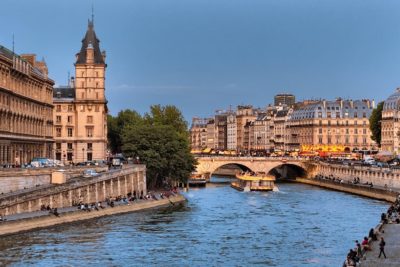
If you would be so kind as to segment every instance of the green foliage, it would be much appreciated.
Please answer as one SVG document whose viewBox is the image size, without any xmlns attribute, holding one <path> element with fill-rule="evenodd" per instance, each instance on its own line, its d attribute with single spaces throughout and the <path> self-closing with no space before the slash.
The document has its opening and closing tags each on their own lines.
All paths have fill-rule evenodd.
<svg viewBox="0 0 400 267">
<path fill-rule="evenodd" d="M 377 143 L 380 148 L 381 144 L 381 127 L 382 113 L 384 102 L 380 102 L 374 110 L 373 110 L 371 115 L 369 119 L 369 124 L 372 135 L 371 138 L 373 140 Z"/>
<path fill-rule="evenodd" d="M 133 124 L 142 124 L 143 120 L 140 114 L 133 110 L 126 109 L 119 112 L 115 118 L 108 114 L 108 133 L 109 147 L 113 153 L 122 153 L 122 132 L 124 128 L 128 125 Z"/>
<path fill-rule="evenodd" d="M 140 157 L 140 162 L 146 164 L 147 172 L 147 179 L 149 188 L 162 186 L 165 180 L 174 180 L 186 182 L 191 173 L 195 168 L 195 160 L 190 151 L 190 147 L 188 135 L 187 124 L 179 110 L 174 106 L 164 106 L 156 105 L 151 107 L 150 112 L 141 117 L 136 111 L 130 110 L 121 111 L 116 117 L 109 116 L 108 125 L 108 133 L 110 147 L 113 152 L 123 152 L 125 156 Z"/>
</svg>

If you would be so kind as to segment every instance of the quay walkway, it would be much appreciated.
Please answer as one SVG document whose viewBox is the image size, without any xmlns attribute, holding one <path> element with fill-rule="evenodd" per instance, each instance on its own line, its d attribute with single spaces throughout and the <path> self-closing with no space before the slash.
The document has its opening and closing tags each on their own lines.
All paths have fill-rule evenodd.
<svg viewBox="0 0 400 267">
<path fill-rule="evenodd" d="M 389 267 L 396 267 L 400 266 L 400 224 L 386 224 L 382 227 L 384 232 L 378 235 L 378 240 L 371 243 L 370 242 L 372 250 L 366 252 L 364 258 L 358 266 L 363 267 L 378 267 L 382 266 Z M 385 247 L 385 251 L 387 258 L 384 258 L 383 255 L 378 259 L 379 251 L 379 243 L 382 236 L 386 243 Z"/>
</svg>

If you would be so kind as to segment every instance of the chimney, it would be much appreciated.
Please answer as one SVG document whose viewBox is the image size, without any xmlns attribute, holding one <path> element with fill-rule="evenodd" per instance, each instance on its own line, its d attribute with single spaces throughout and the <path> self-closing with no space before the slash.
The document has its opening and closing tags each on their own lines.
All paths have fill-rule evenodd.
<svg viewBox="0 0 400 267">
<path fill-rule="evenodd" d="M 373 98 L 372 103 L 372 107 L 374 110 L 375 106 L 375 100 Z"/>
<path fill-rule="evenodd" d="M 36 59 L 36 55 L 34 54 L 22 54 L 20 55 L 25 61 L 29 62 L 32 66 L 35 66 Z"/>
<path fill-rule="evenodd" d="M 323 100 L 323 108 L 326 109 L 326 100 Z"/>
</svg>

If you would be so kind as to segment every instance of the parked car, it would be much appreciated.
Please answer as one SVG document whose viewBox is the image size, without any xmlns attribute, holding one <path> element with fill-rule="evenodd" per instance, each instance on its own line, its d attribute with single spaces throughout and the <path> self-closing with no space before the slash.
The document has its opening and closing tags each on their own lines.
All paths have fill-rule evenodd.
<svg viewBox="0 0 400 267">
<path fill-rule="evenodd" d="M 101 175 L 94 170 L 92 169 L 88 169 L 83 172 L 83 177 L 93 177 Z"/>
</svg>

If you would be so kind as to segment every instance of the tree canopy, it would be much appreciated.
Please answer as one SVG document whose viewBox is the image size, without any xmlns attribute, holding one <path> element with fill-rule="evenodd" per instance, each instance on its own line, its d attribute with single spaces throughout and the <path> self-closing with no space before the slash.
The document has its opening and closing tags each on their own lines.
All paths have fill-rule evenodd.
<svg viewBox="0 0 400 267">
<path fill-rule="evenodd" d="M 162 186 L 165 180 L 173 180 L 186 182 L 191 173 L 195 168 L 195 160 L 190 151 L 187 124 L 179 110 L 174 106 L 164 106 L 156 105 L 150 107 L 150 112 L 145 114 L 143 117 L 135 111 L 131 110 L 120 111 L 116 117 L 110 117 L 108 122 L 109 134 L 108 133 L 110 147 L 114 153 L 121 152 L 126 156 L 139 157 L 141 163 L 146 164 L 147 172 L 147 179 L 149 188 L 158 187 Z"/>
<path fill-rule="evenodd" d="M 378 145 L 380 148 L 381 144 L 381 127 L 382 113 L 384 102 L 380 102 L 374 110 L 373 110 L 371 115 L 369 119 L 369 126 L 372 134 L 371 139 L 375 141 Z"/>
</svg>

